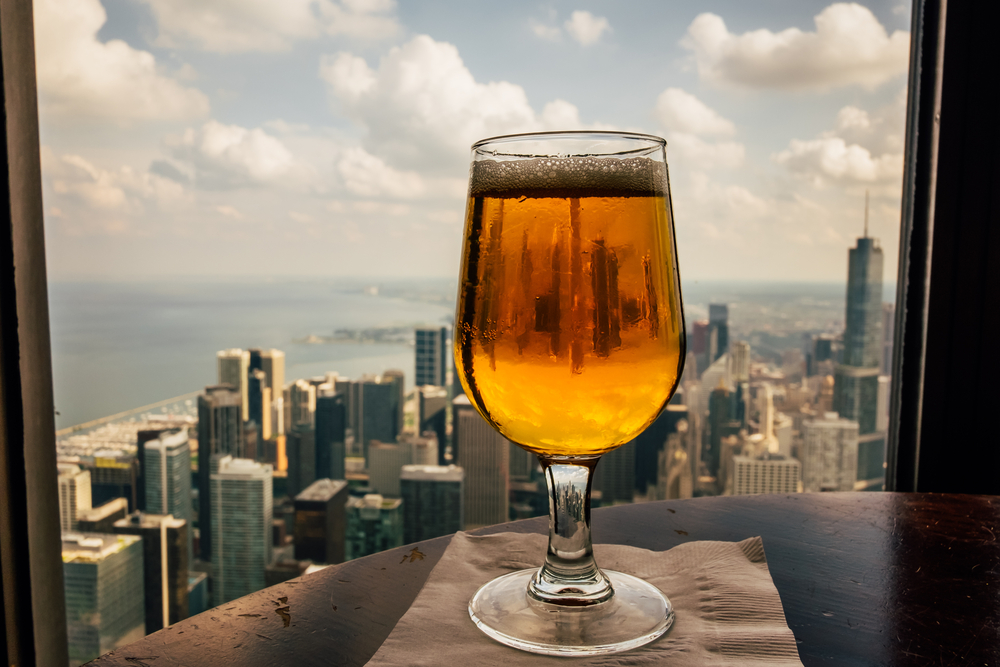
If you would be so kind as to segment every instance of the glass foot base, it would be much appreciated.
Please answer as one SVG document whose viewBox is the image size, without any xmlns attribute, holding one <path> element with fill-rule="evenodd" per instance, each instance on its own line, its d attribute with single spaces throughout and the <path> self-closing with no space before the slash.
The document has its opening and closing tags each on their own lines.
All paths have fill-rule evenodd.
<svg viewBox="0 0 1000 667">
<path fill-rule="evenodd" d="M 674 622 L 674 612 L 670 601 L 655 587 L 638 578 L 626 574 L 604 570 L 616 593 L 609 601 L 589 606 L 569 607 L 539 602 L 527 594 L 528 583 L 538 570 L 533 569 L 514 572 L 495 579 L 479 589 L 468 605 L 470 616 L 479 628 L 490 637 L 508 646 L 534 653 L 563 656 L 584 656 L 620 652 L 644 645 L 662 636 Z"/>
</svg>

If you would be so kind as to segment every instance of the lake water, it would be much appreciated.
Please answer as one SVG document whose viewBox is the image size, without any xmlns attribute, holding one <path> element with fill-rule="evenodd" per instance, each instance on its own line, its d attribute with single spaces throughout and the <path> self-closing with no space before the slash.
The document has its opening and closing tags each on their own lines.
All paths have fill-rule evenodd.
<svg viewBox="0 0 1000 667">
<path fill-rule="evenodd" d="M 454 293 L 445 281 L 420 283 L 424 290 L 410 293 L 398 287 L 385 291 L 402 296 L 372 296 L 363 293 L 357 281 L 287 281 L 259 283 L 216 282 L 150 283 L 56 283 L 49 285 L 55 402 L 58 429 L 198 390 L 216 381 L 216 351 L 233 347 L 281 348 L 286 354 L 286 381 L 335 371 L 352 378 L 397 367 L 405 372 L 408 384 L 413 384 L 414 348 L 405 344 L 305 344 L 292 342 L 310 335 L 331 335 L 335 329 L 451 323 Z M 439 302 L 424 300 L 428 294 L 442 296 Z"/>
</svg>

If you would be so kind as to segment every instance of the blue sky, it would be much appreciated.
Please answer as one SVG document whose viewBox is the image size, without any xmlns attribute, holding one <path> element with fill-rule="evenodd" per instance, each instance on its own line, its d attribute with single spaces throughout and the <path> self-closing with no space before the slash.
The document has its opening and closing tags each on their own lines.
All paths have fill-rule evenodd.
<svg viewBox="0 0 1000 667">
<path fill-rule="evenodd" d="M 886 249 L 886 280 L 894 278 L 898 229 L 910 7 L 896 0 L 858 4 L 798 1 L 469 3 L 354 0 L 36 0 L 36 30 L 49 272 L 53 280 L 189 276 L 452 276 L 458 271 L 468 144 L 490 134 L 544 129 L 617 128 L 655 133 L 667 137 L 682 275 L 687 279 L 842 280 L 846 273 L 846 249 L 861 230 L 865 189 L 872 191 L 871 229 Z"/>
</svg>

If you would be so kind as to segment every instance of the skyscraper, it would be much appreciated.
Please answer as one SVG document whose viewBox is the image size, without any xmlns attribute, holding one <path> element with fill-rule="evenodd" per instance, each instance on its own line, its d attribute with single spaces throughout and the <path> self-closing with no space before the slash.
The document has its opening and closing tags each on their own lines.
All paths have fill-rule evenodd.
<svg viewBox="0 0 1000 667">
<path fill-rule="evenodd" d="M 286 447 L 288 462 L 288 470 L 287 487 L 288 495 L 293 498 L 310 485 L 317 479 L 316 466 L 317 456 L 316 449 L 315 432 L 312 427 L 304 424 L 299 424 L 286 434 Z"/>
<path fill-rule="evenodd" d="M 230 385 L 207 386 L 204 394 L 198 397 L 198 466 L 199 512 L 198 517 L 200 556 L 203 560 L 212 560 L 212 509 L 211 476 L 218 458 L 224 456 L 242 457 L 243 451 L 243 421 L 241 417 L 241 397 Z"/>
<path fill-rule="evenodd" d="M 710 364 L 729 351 L 728 304 L 709 304 L 708 346 L 709 360 Z"/>
<path fill-rule="evenodd" d="M 865 234 L 849 252 L 846 319 L 843 360 L 836 368 L 832 408 L 843 418 L 856 421 L 859 426 L 858 467 L 858 479 L 865 480 L 881 477 L 883 473 L 885 437 L 876 430 L 878 415 L 878 379 L 883 352 L 882 320 L 883 316 L 882 297 L 883 253 L 876 240 L 867 236 L 867 199 L 866 195 Z"/>
<path fill-rule="evenodd" d="M 594 489 L 601 491 L 602 497 L 601 502 L 603 506 L 609 506 L 615 503 L 633 503 L 636 483 L 635 478 L 635 461 L 636 441 L 632 440 L 602 456 L 595 470 L 592 484 Z"/>
<path fill-rule="evenodd" d="M 381 378 L 382 382 L 392 383 L 394 396 L 393 403 L 395 407 L 393 427 L 397 435 L 403 431 L 404 423 L 405 391 L 405 377 L 403 371 L 394 369 L 383 371 Z"/>
<path fill-rule="evenodd" d="M 272 467 L 266 464 L 225 456 L 217 461 L 218 470 L 211 475 L 211 492 L 213 496 L 212 531 L 213 603 L 217 605 L 265 588 L 265 570 L 271 559 L 272 535 Z"/>
<path fill-rule="evenodd" d="M 248 390 L 248 421 L 254 422 L 259 432 L 260 439 L 269 439 L 271 435 L 271 423 L 270 388 L 267 384 L 266 375 L 261 369 L 249 369 L 247 378 Z"/>
<path fill-rule="evenodd" d="M 247 376 L 248 376 L 250 356 L 248 352 L 238 348 L 233 348 L 217 352 L 218 384 L 229 384 L 239 393 L 241 402 L 241 419 L 246 422 L 249 418 L 248 385 Z"/>
<path fill-rule="evenodd" d="M 294 540 L 295 560 L 311 560 L 317 563 L 337 564 L 344 561 L 345 557 L 347 482 L 343 480 L 319 479 L 294 498 L 295 517 Z"/>
<path fill-rule="evenodd" d="M 376 494 L 367 494 L 362 498 L 350 497 L 347 502 L 347 518 L 346 559 L 350 560 L 403 545 L 403 520 L 401 499 L 388 499 Z"/>
<path fill-rule="evenodd" d="M 374 491 L 383 496 L 396 498 L 400 497 L 400 472 L 403 466 L 413 464 L 413 448 L 402 444 L 371 441 L 368 450 L 368 458 L 369 484 Z"/>
<path fill-rule="evenodd" d="M 727 489 L 731 495 L 740 495 L 790 493 L 797 493 L 801 470 L 801 462 L 776 453 L 766 452 L 756 456 L 736 455 L 733 459 L 733 464 L 730 468 L 730 478 L 727 483 Z"/>
<path fill-rule="evenodd" d="M 459 466 L 407 465 L 401 469 L 400 482 L 403 505 L 404 544 L 410 543 L 450 534 L 463 529 L 464 525 L 463 513 L 464 471 Z"/>
<path fill-rule="evenodd" d="M 70 667 L 80 665 L 118 647 L 140 640 L 145 634 L 143 563 L 142 543 L 139 537 L 71 532 L 62 535 L 62 552 Z"/>
<path fill-rule="evenodd" d="M 284 403 L 285 417 L 284 421 L 285 433 L 289 433 L 298 426 L 313 428 L 316 405 L 316 386 L 306 380 L 299 379 L 287 386 L 284 390 Z"/>
<path fill-rule="evenodd" d="M 128 501 L 124 498 L 117 498 L 97 507 L 87 510 L 78 513 L 77 531 L 84 533 L 112 533 L 114 522 L 128 515 Z"/>
<path fill-rule="evenodd" d="M 76 530 L 79 513 L 91 509 L 91 480 L 89 471 L 83 470 L 77 465 L 59 463 L 58 468 L 58 477 L 60 520 L 61 530 L 64 532 Z"/>
<path fill-rule="evenodd" d="M 398 408 L 398 390 L 395 382 L 376 376 L 366 376 L 351 384 L 352 401 L 350 406 L 352 413 L 350 423 L 353 424 L 356 446 L 360 446 L 361 452 L 367 462 L 368 456 L 368 443 L 374 440 L 385 442 L 394 442 L 399 432 L 396 427 Z"/>
<path fill-rule="evenodd" d="M 146 468 L 145 472 L 146 484 L 146 511 L 153 514 L 168 514 L 191 523 L 192 519 L 191 486 L 191 456 L 187 429 L 162 432 L 159 438 L 144 442 Z"/>
<path fill-rule="evenodd" d="M 447 347 L 448 327 L 420 327 L 415 330 L 415 385 L 419 387 L 424 385 L 445 386 L 446 382 L 448 352 Z"/>
<path fill-rule="evenodd" d="M 493 525 L 507 521 L 509 508 L 509 441 L 493 429 L 472 407 L 464 394 L 454 400 L 457 420 L 453 436 L 457 445 L 458 464 L 462 466 L 466 474 L 464 520 L 468 528 Z"/>
<path fill-rule="evenodd" d="M 740 383 L 749 381 L 750 372 L 751 349 L 749 343 L 742 341 L 734 341 L 732 345 L 731 355 L 732 359 L 732 378 L 737 387 Z"/>
<path fill-rule="evenodd" d="M 803 471 L 802 470 L 804 491 L 852 491 L 857 478 L 858 454 L 858 422 L 840 417 L 836 412 L 828 412 L 822 417 L 803 422 L 803 451 L 802 455 Z"/>
<path fill-rule="evenodd" d="M 283 394 L 285 378 L 285 355 L 280 349 L 260 350 L 261 369 L 265 374 L 265 381 L 270 390 L 271 415 L 270 424 L 272 435 L 281 435 L 285 434 L 283 419 Z"/>
<path fill-rule="evenodd" d="M 436 433 L 439 445 L 438 460 L 439 465 L 445 465 L 447 437 L 446 425 L 449 402 L 447 388 L 428 385 L 417 387 L 417 412 L 416 419 L 418 432 L 432 431 Z"/>
<path fill-rule="evenodd" d="M 188 591 L 189 553 L 189 523 L 183 519 L 167 515 L 136 512 L 115 522 L 112 532 L 119 535 L 134 535 L 142 538 L 144 587 L 145 591 L 145 625 L 147 634 L 163 629 L 165 617 L 168 625 L 187 618 L 189 613 Z"/>
<path fill-rule="evenodd" d="M 345 479 L 346 433 L 347 410 L 345 395 L 326 389 L 321 391 L 316 400 L 315 425 L 316 478 Z"/>
<path fill-rule="evenodd" d="M 695 357 L 697 368 L 701 373 L 709 367 L 713 360 L 709 358 L 709 320 L 697 320 L 692 323 L 691 342 L 691 351 Z"/>
</svg>

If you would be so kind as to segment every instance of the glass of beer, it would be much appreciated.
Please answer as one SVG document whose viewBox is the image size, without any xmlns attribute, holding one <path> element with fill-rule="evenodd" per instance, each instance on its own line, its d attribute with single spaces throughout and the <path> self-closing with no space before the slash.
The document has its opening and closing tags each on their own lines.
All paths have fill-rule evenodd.
<svg viewBox="0 0 1000 667">
<path fill-rule="evenodd" d="M 677 387 L 685 355 L 685 338 L 664 139 L 648 135 L 605 132 L 564 132 L 503 136 L 474 143 L 454 342 L 457 372 L 474 407 L 504 437 L 539 456 L 550 496 L 550 532 L 545 562 L 540 568 L 509 573 L 483 586 L 468 604 L 471 618 L 488 636 L 515 648 L 551 655 L 589 655 L 627 650 L 653 641 L 669 629 L 675 616 L 669 600 L 656 587 L 628 574 L 601 570 L 594 560 L 590 529 L 590 498 L 593 473 L 601 456 L 636 437 L 657 418 Z"/>
</svg>

